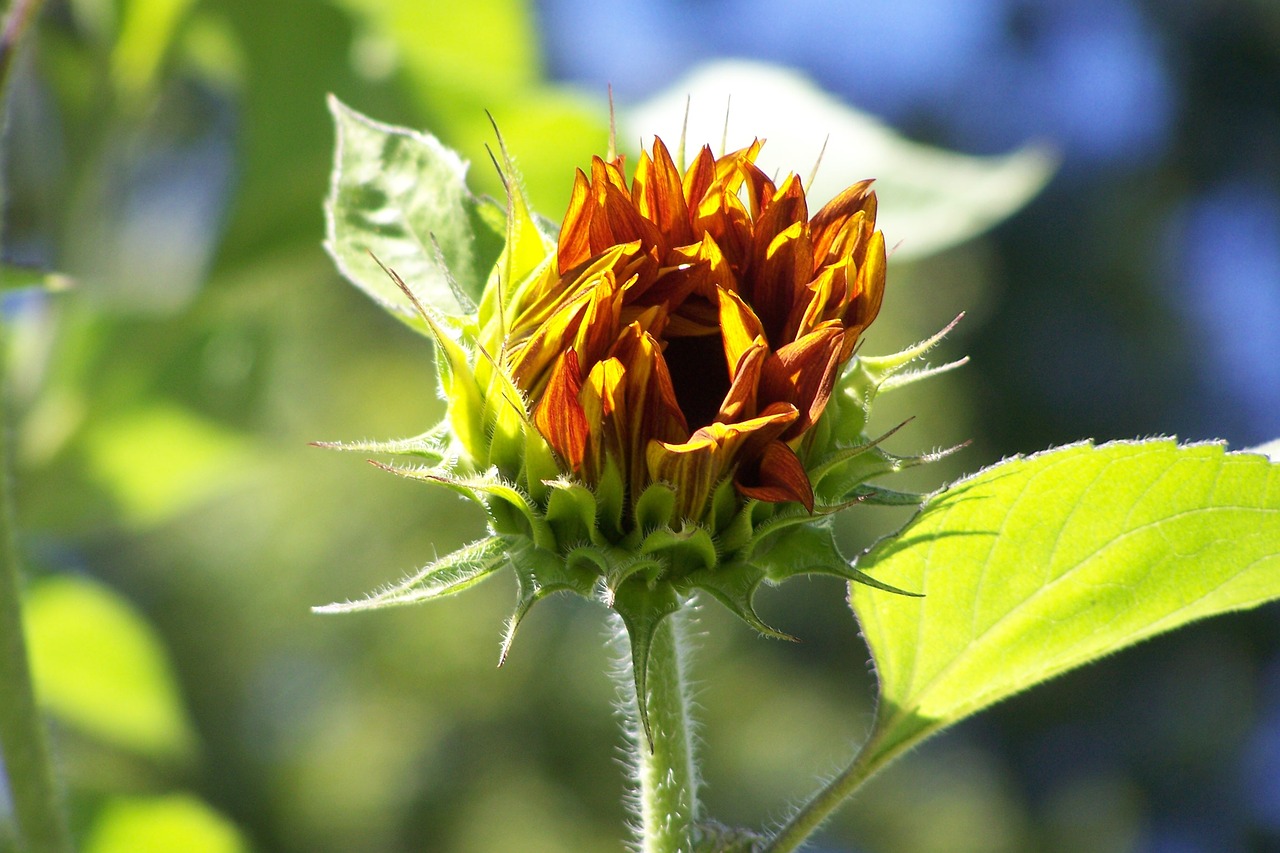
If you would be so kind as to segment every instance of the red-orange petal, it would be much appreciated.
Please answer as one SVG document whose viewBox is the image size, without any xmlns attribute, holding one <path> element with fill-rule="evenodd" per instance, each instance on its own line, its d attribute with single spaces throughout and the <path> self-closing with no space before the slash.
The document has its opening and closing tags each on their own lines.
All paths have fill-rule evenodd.
<svg viewBox="0 0 1280 853">
<path fill-rule="evenodd" d="M 655 137 L 652 158 L 643 153 L 633 179 L 632 193 L 638 212 L 657 225 L 669 246 L 684 246 L 695 242 L 689 219 L 687 204 L 684 197 L 681 176 L 664 143 Z"/>
<path fill-rule="evenodd" d="M 813 240 L 814 256 L 818 264 L 825 263 L 837 236 L 849 219 L 859 212 L 863 212 L 870 221 L 874 224 L 877 206 L 875 193 L 871 189 L 873 180 L 865 180 L 854 184 L 841 192 L 814 215 L 810 221 L 810 230 Z"/>
<path fill-rule="evenodd" d="M 581 469 L 589 434 L 588 423 L 579 399 L 582 383 L 576 352 L 571 349 L 562 354 L 553 367 L 547 386 L 533 413 L 534 424 L 556 453 L 576 471 Z"/>
<path fill-rule="evenodd" d="M 562 276 L 569 270 L 586 260 L 589 256 L 588 235 L 590 216 L 587 206 L 590 188 L 585 174 L 579 169 L 576 174 L 569 204 L 559 235 L 557 253 L 558 271 Z"/>
<path fill-rule="evenodd" d="M 754 464 L 742 467 L 735 478 L 735 487 L 745 497 L 772 503 L 791 501 L 799 502 L 811 513 L 814 507 L 814 495 L 812 486 L 803 464 L 789 446 L 783 442 L 775 440 L 766 445 Z"/>
<path fill-rule="evenodd" d="M 844 334 L 844 328 L 837 320 L 824 324 L 813 332 L 781 348 L 766 361 L 762 372 L 760 394 L 761 400 L 790 402 L 799 410 L 800 416 L 788 432 L 787 438 L 799 435 L 814 424 L 825 408 L 839 368 Z"/>
</svg>

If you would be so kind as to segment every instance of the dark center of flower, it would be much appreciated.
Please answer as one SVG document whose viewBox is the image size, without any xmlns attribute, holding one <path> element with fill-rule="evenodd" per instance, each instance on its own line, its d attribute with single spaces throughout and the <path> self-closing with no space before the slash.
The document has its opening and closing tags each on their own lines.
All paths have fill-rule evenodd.
<svg viewBox="0 0 1280 853">
<path fill-rule="evenodd" d="M 713 422 L 730 387 L 730 381 L 721 336 L 716 334 L 668 338 L 664 354 L 676 398 L 691 432 Z"/>
</svg>

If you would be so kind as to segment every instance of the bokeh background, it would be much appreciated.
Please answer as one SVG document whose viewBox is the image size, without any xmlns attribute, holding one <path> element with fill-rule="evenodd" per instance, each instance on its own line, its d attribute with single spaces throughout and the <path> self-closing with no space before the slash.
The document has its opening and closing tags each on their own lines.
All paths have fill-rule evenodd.
<svg viewBox="0 0 1280 853">
<path fill-rule="evenodd" d="M 828 91 L 920 141 L 971 154 L 999 154 L 1038 140 L 1059 153 L 1056 176 L 1027 208 L 985 236 L 926 259 L 891 261 L 890 295 L 865 347 L 886 352 L 968 311 L 943 353 L 972 363 L 895 402 L 884 423 L 915 413 L 895 450 L 973 442 L 916 481 L 927 488 L 1010 454 L 1073 441 L 1170 434 L 1246 447 L 1280 436 L 1280 6 L 1272 0 L 791 0 L 467 0 L 50 0 L 17 71 L 6 138 L 5 261 L 59 271 L 75 281 L 64 293 L 6 293 L 15 479 L 34 656 L 77 831 L 88 851 L 196 849 L 279 851 L 618 851 L 623 792 L 603 610 L 566 598 L 537 608 L 503 669 L 494 668 L 499 633 L 515 594 L 508 578 L 425 608 L 320 618 L 308 606 L 357 596 L 479 535 L 483 521 L 467 504 L 307 445 L 310 440 L 414 435 L 439 417 L 429 346 L 340 280 L 320 247 L 332 139 L 325 92 L 385 121 L 429 129 L 470 158 L 477 191 L 500 192 L 485 150 L 493 113 L 541 211 L 560 217 L 575 168 L 606 145 L 606 85 L 625 108 L 716 56 L 767 60 L 802 70 Z M 900 760 L 839 815 L 812 849 L 871 853 L 997 851 L 1280 851 L 1280 613 L 1273 606 L 1164 637 L 1009 701 Z M 774 821 L 846 759 L 869 723 L 873 682 L 840 584 L 815 580 L 764 593 L 765 617 L 803 639 L 795 646 L 758 640 L 712 607 L 704 609 L 696 669 L 710 812 L 729 824 Z M 855 549 L 902 520 L 873 510 L 848 513 L 844 535 Z"/>
</svg>

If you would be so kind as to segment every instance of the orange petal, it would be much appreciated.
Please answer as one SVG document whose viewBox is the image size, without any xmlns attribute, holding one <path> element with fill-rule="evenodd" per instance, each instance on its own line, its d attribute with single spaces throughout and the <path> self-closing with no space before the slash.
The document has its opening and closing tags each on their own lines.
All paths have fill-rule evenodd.
<svg viewBox="0 0 1280 853">
<path fill-rule="evenodd" d="M 745 497 L 771 503 L 795 501 L 804 505 L 807 511 L 812 512 L 814 507 L 814 495 L 811 482 L 802 463 L 791 448 L 783 442 L 776 440 L 767 444 L 755 463 L 741 468 L 735 478 L 735 488 Z"/>
<path fill-rule="evenodd" d="M 761 416 L 733 424 L 712 423 L 695 431 L 687 441 L 678 443 L 651 440 L 646 449 L 646 462 L 651 479 L 670 483 L 676 489 L 682 514 L 691 518 L 699 517 L 711 490 L 744 456 L 750 457 L 758 453 L 754 448 L 763 448 L 776 439 L 798 417 L 795 408 L 780 403 Z"/>
<path fill-rule="evenodd" d="M 625 412 L 625 419 L 619 429 L 631 476 L 632 495 L 638 495 L 647 483 L 646 449 L 651 440 L 683 442 L 689 435 L 688 427 L 677 401 L 669 373 L 657 340 L 642 329 L 637 322 L 623 330 L 611 354 L 624 368 L 622 383 Z"/>
<path fill-rule="evenodd" d="M 717 478 L 720 448 L 718 443 L 711 435 L 696 435 L 689 442 L 673 445 L 657 441 L 649 442 L 646 449 L 646 463 L 650 482 L 665 482 L 672 486 L 677 496 L 677 511 L 683 518 L 699 518 Z"/>
<path fill-rule="evenodd" d="M 535 426 L 559 456 L 575 471 L 580 471 L 588 439 L 588 421 L 579 400 L 582 384 L 576 353 L 569 349 L 556 362 L 546 388 L 533 413 Z"/>
<path fill-rule="evenodd" d="M 731 382 L 736 375 L 735 370 L 740 360 L 747 351 L 755 348 L 765 335 L 764 327 L 755 313 L 737 294 L 721 289 L 716 289 L 719 307 L 719 325 Z"/>
<path fill-rule="evenodd" d="M 626 438 L 625 434 L 626 412 L 625 389 L 623 384 L 625 372 L 623 365 L 615 358 L 609 358 L 595 364 L 589 373 L 579 396 L 589 433 L 589 440 L 582 467 L 583 473 L 589 481 L 596 482 L 602 476 L 609 457 L 613 457 L 621 464 L 625 457 Z"/>
<path fill-rule="evenodd" d="M 605 186 L 603 194 L 604 203 L 602 212 L 595 217 L 608 227 L 597 228 L 594 219 L 591 237 L 593 250 L 599 253 L 613 244 L 640 240 L 645 249 L 658 248 L 660 257 L 666 250 L 666 239 L 655 224 L 644 217 L 638 212 L 627 190 L 619 189 L 611 183 Z"/>
<path fill-rule="evenodd" d="M 846 222 L 857 213 L 862 212 L 872 224 L 875 220 L 877 205 L 875 193 L 871 189 L 873 180 L 864 180 L 845 189 L 818 211 L 810 221 L 810 231 L 812 236 L 815 259 L 820 263 L 825 262 L 838 233 L 842 230 Z"/>
<path fill-rule="evenodd" d="M 687 209 L 692 212 L 699 207 L 715 177 L 715 158 L 709 146 L 704 145 L 686 171 L 682 183 L 683 192 Z"/>
<path fill-rule="evenodd" d="M 655 137 L 652 158 L 643 153 L 632 184 L 632 195 L 639 213 L 657 225 L 667 240 L 668 245 L 681 246 L 695 242 L 688 214 L 688 207 L 684 198 L 681 177 L 664 143 Z"/>
<path fill-rule="evenodd" d="M 579 169 L 576 173 L 568 209 L 565 215 L 558 240 L 557 258 L 558 272 L 562 275 L 570 269 L 586 260 L 590 254 L 588 246 L 588 234 L 590 214 L 587 205 L 589 194 L 589 185 L 585 174 Z"/>
<path fill-rule="evenodd" d="M 573 348 L 579 353 L 580 363 L 592 366 L 603 358 L 618 335 L 622 298 L 611 270 L 606 270 L 592 290 L 575 335 Z"/>
<path fill-rule="evenodd" d="M 761 400 L 789 402 L 799 410 L 800 416 L 783 438 L 790 438 L 801 434 L 815 422 L 825 408 L 840 365 L 844 332 L 843 325 L 836 320 L 822 325 L 813 332 L 781 348 L 766 361 L 762 372 L 760 394 Z"/>
<path fill-rule="evenodd" d="M 880 309 L 883 297 L 886 274 L 886 252 L 882 233 L 877 231 L 872 234 L 867 246 L 865 257 L 858 270 L 856 279 L 858 291 L 851 301 L 850 309 L 846 313 L 846 324 L 864 329 L 874 321 Z"/>
<path fill-rule="evenodd" d="M 757 245 L 752 263 L 751 292 L 747 297 L 763 324 L 770 344 L 777 348 L 786 343 L 783 337 L 786 326 L 796 303 L 806 296 L 805 284 L 810 280 L 812 265 L 811 247 L 802 222 L 797 222 L 776 235 L 768 245 Z"/>
<path fill-rule="evenodd" d="M 738 362 L 730 364 L 731 383 L 720 406 L 715 420 L 726 423 L 753 418 L 757 415 L 759 383 L 763 365 L 769 353 L 767 345 L 762 337 L 757 337 L 753 346 L 743 352 Z"/>
<path fill-rule="evenodd" d="M 849 257 L 821 268 L 816 278 L 807 285 L 807 299 L 798 299 L 794 305 L 782 337 L 784 342 L 792 341 L 810 333 L 822 323 L 834 319 L 843 319 L 847 318 L 848 278 L 852 262 Z"/>
</svg>

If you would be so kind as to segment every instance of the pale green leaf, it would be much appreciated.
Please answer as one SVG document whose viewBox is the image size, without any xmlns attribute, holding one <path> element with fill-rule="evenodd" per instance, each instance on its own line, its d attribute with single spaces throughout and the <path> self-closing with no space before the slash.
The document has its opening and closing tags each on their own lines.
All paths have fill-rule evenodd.
<svg viewBox="0 0 1280 853">
<path fill-rule="evenodd" d="M 170 853 L 181 850 L 185 853 L 246 853 L 250 848 L 236 826 L 201 800 L 186 794 L 170 794 L 162 797 L 119 797 L 109 800 L 101 809 L 88 835 L 84 848 L 85 853 Z"/>
<path fill-rule="evenodd" d="M 755 62 L 722 61 L 702 66 L 653 99 L 620 112 L 621 139 L 661 137 L 675 149 L 689 103 L 687 153 L 689 160 L 703 143 L 719 154 L 723 138 L 729 151 L 744 147 L 757 137 L 767 141 L 757 162 L 768 175 L 796 173 L 807 179 L 826 143 L 825 151 L 809 189 L 811 213 L 850 184 L 872 177 L 880 201 L 878 223 L 898 260 L 929 255 L 973 237 L 1014 213 L 1039 192 L 1054 171 L 1056 159 L 1041 147 L 1028 147 L 1001 157 L 972 157 L 912 142 L 873 117 L 851 108 L 794 70 Z"/>
<path fill-rule="evenodd" d="M 344 275 L 382 305 L 418 329 L 425 329 L 421 316 L 381 265 L 395 271 L 423 304 L 447 314 L 469 313 L 477 302 L 501 247 L 501 239 L 481 208 L 485 203 L 472 196 L 466 185 L 466 163 L 431 135 L 375 122 L 330 97 L 330 107 L 337 127 L 337 145 L 329 195 L 326 201 L 327 237 L 325 246 Z"/>
<path fill-rule="evenodd" d="M 162 641 L 140 613 L 109 588 L 82 578 L 56 577 L 34 583 L 26 598 L 24 612 L 36 692 L 45 708 L 64 723 L 92 737 L 154 758 L 179 758 L 190 752 L 194 740 Z"/>
<path fill-rule="evenodd" d="M 879 718 L 861 764 L 875 766 L 918 739 L 1017 692 L 1148 637 L 1215 614 L 1253 607 L 1280 597 L 1280 466 L 1259 455 L 1226 452 L 1222 444 L 1179 446 L 1168 440 L 1100 445 L 1079 444 L 1001 463 L 936 494 L 900 535 L 881 542 L 859 561 L 858 567 L 881 581 L 924 595 L 919 598 L 890 595 L 854 584 L 850 599 L 874 658 L 881 694 Z"/>
</svg>

